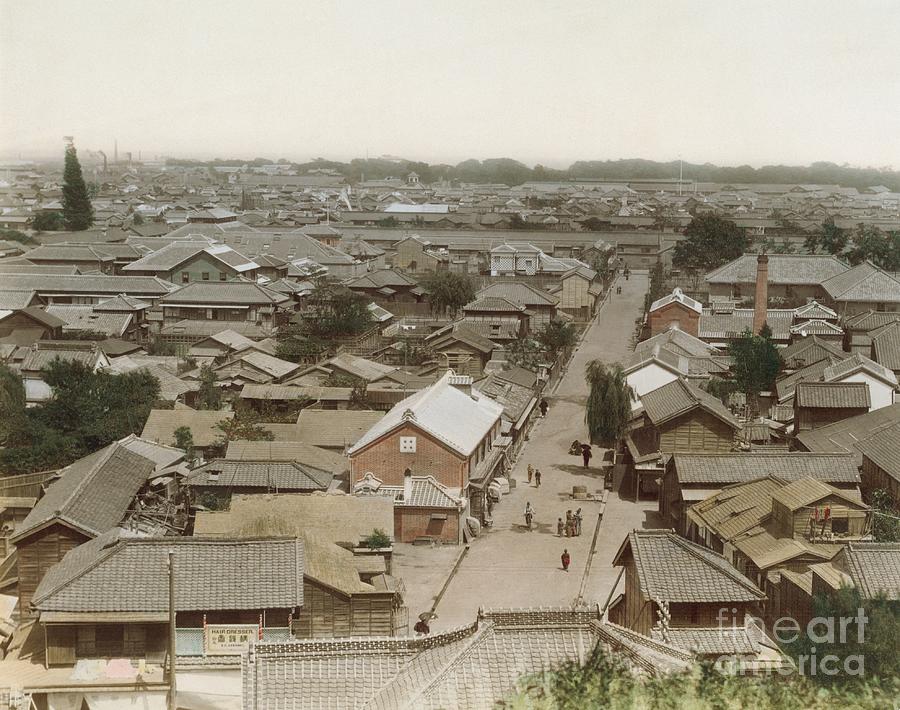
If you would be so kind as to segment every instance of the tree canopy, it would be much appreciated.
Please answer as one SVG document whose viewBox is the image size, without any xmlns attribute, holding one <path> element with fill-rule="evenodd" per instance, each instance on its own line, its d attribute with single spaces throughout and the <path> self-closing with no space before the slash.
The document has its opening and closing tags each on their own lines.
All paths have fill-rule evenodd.
<svg viewBox="0 0 900 710">
<path fill-rule="evenodd" d="M 33 218 L 31 226 L 34 230 L 39 232 L 44 231 L 59 231 L 64 229 L 66 225 L 62 212 L 52 211 L 50 212 L 40 212 Z"/>
<path fill-rule="evenodd" d="M 471 279 L 465 274 L 446 271 L 438 271 L 424 276 L 421 282 L 422 287 L 428 291 L 430 305 L 432 313 L 440 315 L 448 314 L 452 316 L 463 306 L 475 299 L 475 289 Z"/>
<path fill-rule="evenodd" d="M 50 399 L 34 407 L 24 408 L 24 398 L 15 390 L 6 367 L 0 367 L 0 395 L 11 408 L 5 411 L 2 421 L 15 424 L 7 432 L 6 448 L 0 451 L 0 470 L 10 473 L 19 473 L 63 467 L 78 458 L 84 456 L 132 433 L 140 433 L 159 394 L 159 381 L 147 371 L 134 371 L 122 374 L 94 372 L 81 363 L 55 360 L 44 370 L 44 381 L 51 387 L 52 395 Z"/>
<path fill-rule="evenodd" d="M 62 193 L 63 215 L 66 229 L 74 231 L 83 231 L 92 226 L 94 219 L 94 214 L 87 188 L 74 145 L 69 145 L 66 149 Z"/>
<path fill-rule="evenodd" d="M 627 382 L 622 367 L 617 364 L 610 367 L 598 360 L 593 360 L 586 365 L 586 379 L 590 389 L 585 416 L 591 443 L 598 444 L 611 449 L 624 434 L 631 414 L 631 405 L 634 399 L 633 391 Z"/>
<path fill-rule="evenodd" d="M 848 235 L 844 230 L 836 226 L 833 218 L 828 218 L 823 223 L 820 228 L 807 236 L 804 243 L 805 249 L 811 253 L 817 253 L 820 249 L 825 252 L 833 255 L 842 254 L 848 243 Z"/>
<path fill-rule="evenodd" d="M 578 339 L 578 335 L 574 325 L 558 320 L 551 320 L 536 336 L 537 341 L 547 350 L 556 356 L 568 348 L 574 347 Z"/>
<path fill-rule="evenodd" d="M 216 410 L 221 409 L 222 403 L 222 391 L 218 386 L 216 373 L 210 365 L 203 365 L 200 369 L 199 378 L 198 401 L 198 408 L 202 410 Z"/>
<path fill-rule="evenodd" d="M 754 335 L 747 329 L 740 337 L 729 345 L 728 352 L 733 360 L 731 368 L 736 386 L 748 396 L 748 400 L 763 391 L 771 390 L 783 363 L 776 347 L 771 339 L 771 331 L 766 324 L 759 335 Z"/>
<path fill-rule="evenodd" d="M 705 214 L 693 218 L 691 222 L 684 230 L 685 238 L 674 246 L 673 263 L 675 267 L 694 272 L 707 272 L 741 256 L 749 247 L 750 241 L 744 232 L 734 222 L 713 214 Z"/>
</svg>

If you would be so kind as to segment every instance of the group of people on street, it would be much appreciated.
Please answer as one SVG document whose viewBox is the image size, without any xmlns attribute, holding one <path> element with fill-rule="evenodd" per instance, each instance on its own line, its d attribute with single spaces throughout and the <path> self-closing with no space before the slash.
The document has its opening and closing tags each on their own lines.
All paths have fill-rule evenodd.
<svg viewBox="0 0 900 710">
<path fill-rule="evenodd" d="M 583 515 L 580 507 L 574 514 L 571 509 L 566 512 L 566 517 L 565 522 L 560 516 L 557 523 L 557 533 L 559 537 L 573 537 L 580 536 L 582 531 L 582 527 Z"/>
<path fill-rule="evenodd" d="M 540 487 L 541 483 L 541 477 L 542 475 L 540 470 L 535 468 L 530 464 L 528 464 L 527 471 L 527 481 L 530 486 L 533 480 L 535 487 Z"/>
<path fill-rule="evenodd" d="M 569 448 L 569 455 L 581 455 L 583 460 L 583 467 L 588 468 L 591 459 L 593 455 L 591 446 L 587 443 L 583 444 L 576 439 L 572 443 Z"/>
</svg>

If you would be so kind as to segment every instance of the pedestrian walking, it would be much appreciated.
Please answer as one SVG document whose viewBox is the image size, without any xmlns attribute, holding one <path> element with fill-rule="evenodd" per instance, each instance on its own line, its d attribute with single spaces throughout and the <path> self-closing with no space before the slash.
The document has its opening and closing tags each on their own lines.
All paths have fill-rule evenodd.
<svg viewBox="0 0 900 710">
<path fill-rule="evenodd" d="M 549 407 L 549 404 L 545 398 L 542 399 L 539 405 L 540 410 L 542 418 L 545 417 Z"/>
<path fill-rule="evenodd" d="M 564 524 L 562 519 L 561 516 L 558 520 L 557 527 L 557 531 L 558 537 L 562 537 L 564 533 Z"/>
<path fill-rule="evenodd" d="M 573 515 L 575 527 L 575 535 L 579 537 L 582 533 L 582 524 L 583 516 L 580 507 Z"/>
<path fill-rule="evenodd" d="M 583 465 L 586 470 L 589 466 L 589 463 L 592 457 L 592 450 L 590 444 L 583 444 L 581 450 L 583 461 Z"/>
<path fill-rule="evenodd" d="M 524 513 L 526 524 L 526 526 L 530 531 L 532 527 L 532 521 L 535 514 L 535 510 L 531 503 L 527 501 Z"/>
<path fill-rule="evenodd" d="M 539 469 L 536 469 L 534 475 L 535 483 L 536 487 L 540 487 L 541 483 L 541 473 Z"/>
<path fill-rule="evenodd" d="M 561 561 L 563 570 L 567 572 L 570 564 L 571 559 L 567 549 L 565 549 L 561 556 Z"/>
<path fill-rule="evenodd" d="M 532 481 L 534 473 L 534 469 L 532 465 L 528 463 L 527 472 L 527 481 L 529 485 L 533 482 Z"/>
</svg>

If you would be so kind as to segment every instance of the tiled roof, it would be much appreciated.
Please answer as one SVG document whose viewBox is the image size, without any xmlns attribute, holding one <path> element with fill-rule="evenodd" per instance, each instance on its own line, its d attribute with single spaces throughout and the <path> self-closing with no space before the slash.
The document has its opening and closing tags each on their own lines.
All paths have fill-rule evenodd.
<svg viewBox="0 0 900 710">
<path fill-rule="evenodd" d="M 91 537 L 102 534 L 120 523 L 131 505 L 135 496 L 156 468 L 154 462 L 116 442 L 75 462 L 62 470 L 60 478 L 53 482 L 25 519 L 17 528 L 14 539 L 20 539 L 52 520 L 59 520 Z"/>
<path fill-rule="evenodd" d="M 95 312 L 93 306 L 73 305 L 50 305 L 45 308 L 47 313 L 64 321 L 63 331 L 92 331 L 113 337 L 121 336 L 127 329 L 132 320 L 132 315 L 124 313 L 111 313 Z"/>
<path fill-rule="evenodd" d="M 823 376 L 826 381 L 842 380 L 849 376 L 862 371 L 896 388 L 898 384 L 897 376 L 891 370 L 860 353 L 854 353 L 845 359 L 834 363 L 824 370 Z"/>
<path fill-rule="evenodd" d="M 629 534 L 613 561 L 614 565 L 622 564 L 623 551 L 629 548 L 634 558 L 640 589 L 644 597 L 652 600 L 676 603 L 755 602 L 765 598 L 765 594 L 731 565 L 723 556 L 708 549 L 692 543 L 672 532 L 663 530 L 636 530 Z"/>
<path fill-rule="evenodd" d="M 345 283 L 348 288 L 375 289 L 389 287 L 394 289 L 403 288 L 413 288 L 419 284 L 416 280 L 399 271 L 391 269 L 380 269 L 382 270 L 373 271 Z"/>
<path fill-rule="evenodd" d="M 113 298 L 94 305 L 93 310 L 97 312 L 130 312 L 143 310 L 149 308 L 151 304 L 136 298 L 131 297 L 123 294 L 121 294 Z"/>
<path fill-rule="evenodd" d="M 451 384 L 452 370 L 448 372 L 434 384 L 397 403 L 388 413 L 351 447 L 349 454 L 354 454 L 396 428 L 409 424 L 429 434 L 464 456 L 469 456 L 496 423 L 503 411 L 502 406 L 487 397 L 473 393 L 471 397 Z"/>
<path fill-rule="evenodd" d="M 859 452 L 900 483 L 900 422 L 887 427 L 859 441 L 856 446 Z"/>
<path fill-rule="evenodd" d="M 558 304 L 558 299 L 547 292 L 524 283 L 516 282 L 499 282 L 488 285 L 477 293 L 477 298 L 490 297 L 499 297 L 528 308 L 539 306 L 554 306 Z"/>
<path fill-rule="evenodd" d="M 405 497 L 405 485 L 385 485 L 371 474 L 367 473 L 356 485 L 354 489 L 354 495 L 378 495 L 390 498 L 395 506 L 408 507 L 418 507 L 460 509 L 465 505 L 457 492 L 441 484 L 432 476 L 411 476 L 410 484 L 411 488 L 410 497 Z"/>
<path fill-rule="evenodd" d="M 836 275 L 846 272 L 848 267 L 832 255 L 788 255 L 768 254 L 768 282 L 772 284 L 780 284 L 799 285 L 804 284 L 817 285 Z M 740 284 L 755 283 L 757 271 L 757 254 L 745 254 L 707 274 L 705 280 L 709 283 Z"/>
<path fill-rule="evenodd" d="M 34 300 L 36 293 L 34 289 L 23 289 L 19 290 L 10 288 L 6 282 L 6 277 L 4 276 L 3 282 L 3 287 L 0 291 L 0 311 L 5 310 L 20 310 L 25 308 Z"/>
<path fill-rule="evenodd" d="M 369 381 L 376 380 L 397 370 L 397 367 L 388 365 L 347 353 L 341 353 L 318 365 L 329 369 L 333 367 L 341 369 L 354 376 Z"/>
<path fill-rule="evenodd" d="M 837 358 L 843 358 L 849 355 L 843 352 L 839 345 L 820 338 L 815 335 L 810 336 L 796 340 L 779 352 L 786 366 L 793 369 L 808 366 L 824 359 L 829 356 L 833 356 Z"/>
<path fill-rule="evenodd" d="M 526 310 L 524 306 L 512 302 L 505 298 L 494 296 L 478 298 L 462 307 L 464 311 L 472 312 L 481 311 L 498 312 L 521 313 Z"/>
<path fill-rule="evenodd" d="M 881 269 L 868 262 L 865 262 L 845 272 L 837 275 L 823 282 L 822 286 L 832 299 L 836 301 L 857 302 L 900 302 L 900 283 Z"/>
<path fill-rule="evenodd" d="M 869 437 L 900 423 L 900 402 L 884 407 L 811 430 L 799 432 L 796 436 L 800 444 L 809 451 L 823 452 L 830 451 L 841 451 L 852 452 L 857 465 L 861 464 L 861 443 Z"/>
<path fill-rule="evenodd" d="M 900 371 L 900 323 L 895 322 L 878 329 L 877 333 L 873 333 L 872 341 L 872 345 L 874 352 L 874 359 L 881 365 L 893 371 Z"/>
<path fill-rule="evenodd" d="M 32 346 L 26 353 L 20 366 L 22 371 L 31 372 L 43 371 L 50 363 L 57 359 L 67 362 L 78 362 L 93 368 L 103 361 L 104 355 L 93 343 L 82 341 L 40 341 Z"/>
<path fill-rule="evenodd" d="M 256 441 L 236 440 L 228 443 L 225 458 L 235 460 L 282 461 L 295 461 L 325 471 L 340 474 L 349 469 L 349 460 L 343 455 L 330 450 L 298 442 Z"/>
<path fill-rule="evenodd" d="M 423 638 L 403 637 L 354 639 L 321 639 L 282 644 L 256 644 L 254 658 L 243 660 L 244 707 L 250 710 L 273 708 L 288 710 L 491 710 L 515 690 L 520 679 L 568 663 L 584 663 L 608 626 L 595 618 L 596 612 L 572 610 L 524 609 L 482 612 L 476 624 Z M 670 660 L 679 653 L 674 649 L 664 655 L 665 645 L 622 629 L 636 638 L 631 641 L 631 654 L 639 655 L 650 649 Z M 616 650 L 622 645 L 618 635 L 610 633 L 601 638 Z"/>
<path fill-rule="evenodd" d="M 721 485 L 749 481 L 765 476 L 774 476 L 789 481 L 809 477 L 830 483 L 858 484 L 860 479 L 856 463 L 851 455 L 842 453 L 777 452 L 743 452 L 718 454 L 673 454 L 673 463 L 680 484 L 700 485 L 704 484 Z"/>
<path fill-rule="evenodd" d="M 3 287 L 8 290 L 33 290 L 41 294 L 55 294 L 80 293 L 116 296 L 123 293 L 134 296 L 163 296 L 173 290 L 174 286 L 156 277 L 144 276 L 76 275 L 36 274 L 9 274 L 2 277 Z"/>
<path fill-rule="evenodd" d="M 178 305 L 224 305 L 228 304 L 257 305 L 283 304 L 290 300 L 288 296 L 271 290 L 252 282 L 240 281 L 216 282 L 201 282 L 191 282 L 160 299 L 160 304 L 167 306 Z"/>
<path fill-rule="evenodd" d="M 471 346 L 482 353 L 490 353 L 497 347 L 491 340 L 481 335 L 472 328 L 472 323 L 465 321 L 457 321 L 446 326 L 427 336 L 426 341 L 433 349 L 438 348 L 446 341 L 457 340 Z"/>
<path fill-rule="evenodd" d="M 36 591 L 32 603 L 39 611 L 90 612 L 164 612 L 168 610 L 169 593 L 168 552 L 174 551 L 175 605 L 177 611 L 250 610 L 297 607 L 303 605 L 304 545 L 299 539 L 220 540 L 176 537 L 152 538 L 130 537 L 121 530 L 113 529 L 103 536 L 74 549 L 47 573 Z"/>
<path fill-rule="evenodd" d="M 205 241 L 185 241 L 172 241 L 159 249 L 123 267 L 123 272 L 156 272 L 165 273 L 170 271 L 192 258 L 202 253 L 225 264 L 238 272 L 242 272 L 258 268 L 257 264 L 225 244 L 211 245 Z"/>
<path fill-rule="evenodd" d="M 900 543 L 858 542 L 849 542 L 841 556 L 845 564 L 845 570 L 862 594 L 864 599 L 872 599 L 881 594 L 885 594 L 888 599 L 896 601 L 900 598 Z"/>
<path fill-rule="evenodd" d="M 777 500 L 791 511 L 795 511 L 803 507 L 807 506 L 828 496 L 838 496 L 860 508 L 864 507 L 862 501 L 855 497 L 851 497 L 844 493 L 821 481 L 810 478 L 802 478 L 785 484 L 777 494 Z"/>
<path fill-rule="evenodd" d="M 736 308 L 732 311 L 727 313 L 718 312 L 713 308 L 704 308 L 699 320 L 698 329 L 698 334 L 701 339 L 718 340 L 735 338 L 739 337 L 747 330 L 752 331 L 754 310 L 749 308 L 741 309 Z M 793 311 L 785 309 L 767 309 L 766 323 L 772 331 L 772 339 L 777 340 L 788 340 L 790 336 L 790 329 L 793 322 Z"/>
<path fill-rule="evenodd" d="M 656 347 L 650 350 L 641 350 L 628 357 L 622 364 L 625 375 L 633 373 L 651 364 L 655 364 L 680 375 L 685 376 L 689 373 L 689 359 L 682 356 L 664 347 Z"/>
<path fill-rule="evenodd" d="M 313 467 L 295 462 L 263 461 L 215 459 L 191 471 L 184 482 L 187 486 L 234 488 L 249 487 L 269 489 L 273 492 L 327 490 L 333 479 L 333 474 Z"/>
<path fill-rule="evenodd" d="M 795 391 L 795 403 L 799 406 L 805 408 L 862 408 L 867 410 L 871 405 L 868 385 L 864 382 L 799 382 Z"/>
<path fill-rule="evenodd" d="M 703 309 L 702 304 L 698 301 L 684 294 L 680 288 L 675 288 L 672 293 L 662 297 L 651 304 L 649 311 L 653 312 L 663 307 L 673 303 L 678 303 L 697 313 L 702 313 Z"/>
<path fill-rule="evenodd" d="M 784 402 L 789 398 L 793 397 L 797 385 L 801 382 L 817 382 L 822 381 L 824 371 L 834 363 L 839 361 L 838 357 L 827 353 L 824 358 L 807 365 L 787 375 L 783 375 L 776 380 L 775 388 L 779 402 Z"/>
<path fill-rule="evenodd" d="M 900 321 L 900 312 L 881 311 L 870 310 L 848 317 L 844 322 L 845 329 L 855 332 L 868 332 L 893 322 Z"/>
<path fill-rule="evenodd" d="M 747 656 L 756 654 L 760 651 L 759 634 L 754 626 L 748 627 L 718 627 L 706 628 L 676 627 L 667 629 L 668 642 L 672 645 L 702 656 Z M 658 631 L 654 631 L 651 635 L 659 640 L 660 636 Z"/>
<path fill-rule="evenodd" d="M 680 355 L 700 357 L 719 353 L 717 349 L 701 340 L 677 328 L 673 328 L 639 343 L 635 347 L 635 352 L 642 352 L 653 349 L 657 346 L 666 348 Z"/>
<path fill-rule="evenodd" d="M 838 336 L 843 334 L 843 330 L 838 325 L 822 319 L 813 319 L 796 323 L 790 327 L 791 334 L 798 334 L 804 337 L 817 335 L 824 336 Z"/>
<path fill-rule="evenodd" d="M 678 379 L 641 396 L 641 403 L 647 416 L 654 425 L 658 426 L 695 409 L 700 408 L 712 414 L 736 430 L 740 428 L 740 424 L 727 408 L 719 399 L 682 379 Z"/>
<path fill-rule="evenodd" d="M 800 307 L 795 310 L 795 317 L 799 319 L 816 319 L 833 320 L 837 319 L 837 313 L 833 310 L 815 301 L 809 303 Z"/>
<path fill-rule="evenodd" d="M 697 520 L 723 540 L 729 540 L 735 536 L 759 524 L 771 511 L 773 498 L 786 483 L 781 479 L 770 475 L 764 477 L 727 486 L 709 497 L 692 505 L 688 512 L 689 519 Z"/>
</svg>

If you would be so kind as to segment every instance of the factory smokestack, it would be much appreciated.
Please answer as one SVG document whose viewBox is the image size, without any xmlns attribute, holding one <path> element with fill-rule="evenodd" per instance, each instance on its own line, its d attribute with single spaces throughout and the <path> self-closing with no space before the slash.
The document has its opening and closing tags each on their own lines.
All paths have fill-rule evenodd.
<svg viewBox="0 0 900 710">
<path fill-rule="evenodd" d="M 760 253 L 757 258 L 757 269 L 755 295 L 753 323 L 753 333 L 758 335 L 761 331 L 766 322 L 767 310 L 768 256 L 764 253 Z"/>
</svg>

